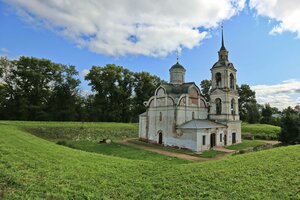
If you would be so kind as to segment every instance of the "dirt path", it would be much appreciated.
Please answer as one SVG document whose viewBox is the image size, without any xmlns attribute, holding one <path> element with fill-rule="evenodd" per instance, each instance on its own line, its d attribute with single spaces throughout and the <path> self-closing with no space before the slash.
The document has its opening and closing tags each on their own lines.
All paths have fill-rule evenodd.
<svg viewBox="0 0 300 200">
<path fill-rule="evenodd" d="M 264 143 L 275 145 L 281 143 L 280 141 L 272 140 L 258 140 L 264 142 L 266 142 Z"/>
<path fill-rule="evenodd" d="M 222 146 L 217 146 L 213 148 L 215 149 L 213 150 L 221 151 L 227 153 L 235 153 L 236 151 L 237 150 L 233 150 L 227 149 Z"/>
<path fill-rule="evenodd" d="M 133 147 L 153 152 L 160 154 L 169 156 L 174 157 L 185 160 L 192 161 L 196 162 L 203 161 L 217 160 L 225 157 L 231 154 L 228 153 L 219 155 L 215 157 L 211 158 L 206 158 L 189 155 L 182 153 L 173 152 L 167 151 L 153 147 L 145 146 L 141 144 L 134 144 L 127 141 L 129 140 L 124 140 L 120 142 L 119 143 Z"/>
</svg>

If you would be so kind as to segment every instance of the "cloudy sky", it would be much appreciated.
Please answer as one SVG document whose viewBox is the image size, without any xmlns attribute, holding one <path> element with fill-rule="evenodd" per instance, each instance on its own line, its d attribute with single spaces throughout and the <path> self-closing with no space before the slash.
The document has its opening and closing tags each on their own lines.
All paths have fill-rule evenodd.
<svg viewBox="0 0 300 200">
<path fill-rule="evenodd" d="M 166 80 L 170 79 L 167 71 L 176 59 L 176 51 L 180 51 L 180 62 L 187 68 L 186 80 L 198 83 L 204 79 L 210 79 L 210 68 L 217 59 L 217 52 L 220 47 L 220 24 L 224 24 L 225 45 L 229 51 L 230 60 L 234 63 L 238 71 L 238 84 L 249 84 L 256 92 L 259 103 L 269 103 L 273 106 L 283 108 L 289 105 L 294 106 L 300 103 L 300 5 L 299 0 L 165 0 L 91 0 L 87 1 L 75 0 L 49 0 L 45 1 L 33 0 L 0 0 L 0 55 L 5 55 L 11 58 L 16 58 L 21 55 L 50 59 L 55 62 L 76 65 L 81 74 L 81 79 L 93 65 L 103 66 L 108 63 L 113 63 L 126 67 L 133 71 L 148 71 Z M 87 83 L 83 83 L 83 89 L 87 89 Z"/>
</svg>

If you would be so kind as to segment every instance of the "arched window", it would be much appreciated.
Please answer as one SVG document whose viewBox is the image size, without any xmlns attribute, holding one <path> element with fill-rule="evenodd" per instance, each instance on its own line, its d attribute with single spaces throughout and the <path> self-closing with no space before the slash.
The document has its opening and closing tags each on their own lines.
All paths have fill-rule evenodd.
<svg viewBox="0 0 300 200">
<path fill-rule="evenodd" d="M 231 114 L 234 115 L 235 115 L 235 99 L 232 99 L 231 102 Z"/>
<path fill-rule="evenodd" d="M 215 78 L 216 82 L 216 86 L 219 87 L 221 87 L 221 81 L 222 77 L 221 79 L 221 73 L 217 72 L 219 73 L 216 73 Z"/>
<path fill-rule="evenodd" d="M 220 98 L 218 98 L 215 100 L 216 106 L 216 114 L 219 115 L 222 113 L 222 103 Z"/>
<path fill-rule="evenodd" d="M 231 72 L 230 77 L 230 89 L 234 89 L 235 79 L 234 81 L 234 76 Z"/>
<path fill-rule="evenodd" d="M 162 112 L 160 112 L 159 119 L 159 121 L 162 121 Z"/>
<path fill-rule="evenodd" d="M 195 119 L 195 112 L 193 110 L 192 115 L 192 119 Z"/>
</svg>

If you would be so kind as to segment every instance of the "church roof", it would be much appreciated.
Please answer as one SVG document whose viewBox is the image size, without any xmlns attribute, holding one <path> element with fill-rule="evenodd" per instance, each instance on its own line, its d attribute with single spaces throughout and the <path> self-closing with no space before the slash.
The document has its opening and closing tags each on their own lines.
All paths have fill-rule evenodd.
<svg viewBox="0 0 300 200">
<path fill-rule="evenodd" d="M 185 68 L 180 64 L 179 63 L 177 60 L 176 64 L 173 65 L 170 69 L 170 70 L 175 69 L 181 69 L 185 70 Z"/>
<path fill-rule="evenodd" d="M 193 82 L 186 82 L 188 83 L 184 83 L 180 85 L 176 85 L 169 83 L 162 84 L 162 86 L 166 89 L 166 93 L 172 96 L 177 96 L 175 97 L 179 96 L 178 97 L 182 95 L 183 94 L 187 94 L 188 92 L 189 87 L 193 85 L 195 85 L 195 83 Z"/>
<path fill-rule="evenodd" d="M 226 60 L 220 60 L 218 61 L 214 64 L 212 68 L 224 67 L 225 66 L 229 68 L 233 68 L 235 70 L 233 63 L 230 62 Z"/>
<path fill-rule="evenodd" d="M 205 120 L 195 119 L 196 120 L 192 120 L 185 123 L 177 127 L 177 128 L 182 129 L 198 129 L 215 128 L 225 128 L 226 126 L 226 125 L 214 122 L 214 121 L 209 120 Z"/>
</svg>

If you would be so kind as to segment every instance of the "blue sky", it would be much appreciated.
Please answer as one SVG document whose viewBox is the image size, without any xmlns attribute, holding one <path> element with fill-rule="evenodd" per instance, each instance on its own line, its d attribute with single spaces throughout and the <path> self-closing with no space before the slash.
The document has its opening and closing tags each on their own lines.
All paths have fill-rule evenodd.
<svg viewBox="0 0 300 200">
<path fill-rule="evenodd" d="M 272 0 L 254 0 L 250 1 L 236 0 L 219 0 L 206 6 L 206 1 L 196 0 L 196 3 L 203 2 L 204 7 L 198 9 L 202 14 L 197 14 L 198 8 L 188 8 L 192 12 L 186 14 L 180 7 L 180 0 L 170 4 L 161 5 L 157 3 L 161 10 L 162 15 L 143 8 L 149 6 L 141 4 L 132 6 L 128 6 L 133 0 L 123 5 L 113 5 L 115 1 L 107 1 L 112 12 L 106 13 L 107 19 L 100 15 L 92 19 L 93 15 L 88 15 L 89 10 L 76 13 L 76 6 L 62 12 L 59 3 L 37 3 L 33 0 L 22 2 L 14 0 L 10 1 L 0 1 L 0 22 L 1 26 L 0 39 L 0 55 L 16 58 L 22 55 L 49 59 L 55 62 L 75 65 L 82 76 L 92 65 L 103 66 L 109 63 L 113 63 L 135 71 L 147 71 L 169 81 L 169 69 L 176 61 L 176 49 L 181 48 L 180 63 L 186 67 L 186 81 L 193 81 L 197 83 L 204 79 L 210 79 L 210 68 L 217 60 L 217 52 L 221 44 L 220 25 L 223 20 L 224 28 L 225 45 L 229 52 L 229 58 L 238 71 L 238 83 L 251 85 L 256 90 L 258 101 L 282 108 L 287 106 L 300 104 L 300 61 L 299 57 L 300 47 L 300 24 L 294 15 L 288 16 L 286 9 L 291 13 L 300 13 L 300 6 L 290 6 L 291 0 L 279 0 L 276 6 Z M 132 30 L 135 34 L 130 35 L 136 40 L 130 42 L 122 40 L 124 33 L 129 34 Z M 149 12 L 149 16 L 140 19 L 138 11 L 140 8 L 145 13 Z M 109 15 L 115 10 L 120 13 L 120 17 L 113 16 L 110 23 Z M 133 17 L 123 17 L 135 7 Z M 176 13 L 167 15 L 166 23 L 162 19 L 167 11 Z M 87 82 L 83 82 L 82 89 L 88 89 Z M 95 4 L 99 10 L 106 8 Z M 135 24 L 136 27 L 128 26 L 123 24 Z M 159 23 L 154 15 L 159 15 Z M 139 32 L 138 26 L 142 26 L 142 31 Z M 66 11 L 70 15 L 64 18 Z M 211 10 L 217 11 L 211 15 Z M 49 14 L 42 10 L 49 10 Z M 174 6 L 169 10 L 170 5 Z"/>
</svg>

